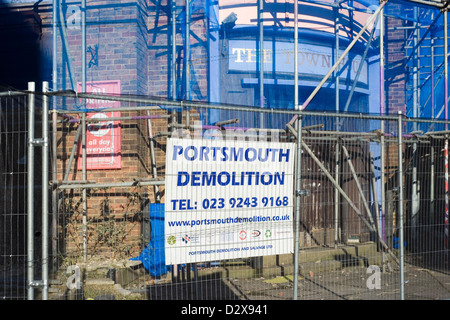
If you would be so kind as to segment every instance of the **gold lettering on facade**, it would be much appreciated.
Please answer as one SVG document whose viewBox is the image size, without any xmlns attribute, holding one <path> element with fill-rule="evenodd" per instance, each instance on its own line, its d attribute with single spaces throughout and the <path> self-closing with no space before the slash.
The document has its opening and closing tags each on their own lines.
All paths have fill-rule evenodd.
<svg viewBox="0 0 450 320">
<path fill-rule="evenodd" d="M 299 67 L 304 66 L 323 69 L 328 69 L 332 67 L 333 61 L 333 55 L 321 53 L 298 51 L 298 63 Z M 258 63 L 257 54 L 257 49 L 241 48 L 233 48 L 232 52 L 235 57 L 234 62 L 239 63 Z M 352 58 L 350 63 L 348 55 L 341 60 L 338 69 L 344 70 L 347 66 L 349 71 L 353 75 L 357 73 L 362 60 L 358 58 Z M 293 58 L 294 52 L 291 50 L 280 50 L 278 57 L 281 57 L 281 60 L 275 60 L 285 65 L 289 65 L 293 64 Z M 271 49 L 263 49 L 262 54 L 263 63 L 272 63 L 276 57 Z M 366 75 L 365 69 L 363 69 L 362 74 Z"/>
<path fill-rule="evenodd" d="M 264 49 L 263 52 L 263 62 L 266 63 L 271 63 L 272 61 L 272 50 L 268 49 Z"/>
<path fill-rule="evenodd" d="M 233 48 L 232 51 L 232 55 L 237 54 L 237 56 L 235 62 L 243 62 L 241 55 L 241 54 L 245 52 L 247 50 L 244 48 Z"/>
<path fill-rule="evenodd" d="M 284 54 L 286 58 L 285 63 L 286 64 L 291 64 L 290 60 L 290 56 L 291 56 L 293 52 L 291 51 L 283 51 L 282 53 Z"/>
<path fill-rule="evenodd" d="M 255 61 L 257 60 L 252 60 L 252 58 L 256 58 L 256 49 L 249 49 L 245 50 L 247 51 L 247 58 L 246 62 L 251 63 L 257 62 Z"/>
</svg>

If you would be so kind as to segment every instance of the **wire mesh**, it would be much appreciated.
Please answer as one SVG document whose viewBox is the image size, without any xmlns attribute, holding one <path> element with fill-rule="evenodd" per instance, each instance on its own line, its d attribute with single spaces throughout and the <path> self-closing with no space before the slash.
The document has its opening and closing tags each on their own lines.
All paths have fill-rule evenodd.
<svg viewBox="0 0 450 320">
<path fill-rule="evenodd" d="M 400 272 L 405 276 L 404 291 L 406 299 L 448 299 L 445 235 L 445 154 L 446 136 L 437 131 L 429 131 L 425 134 L 404 132 L 400 147 L 404 169 L 403 182 L 399 182 L 399 144 L 395 119 L 347 114 L 326 115 L 310 112 L 302 115 L 301 186 L 290 189 L 284 209 L 288 214 L 285 227 L 278 228 L 275 221 L 253 224 L 233 224 L 232 217 L 279 216 L 276 202 L 270 204 L 271 191 L 283 196 L 283 189 L 272 185 L 264 194 L 248 176 L 228 178 L 215 176 L 225 187 L 218 193 L 209 186 L 196 189 L 195 184 L 176 194 L 181 199 L 202 199 L 202 208 L 193 208 L 193 203 L 167 200 L 168 166 L 176 167 L 174 154 L 168 148 L 174 142 L 198 140 L 208 146 L 238 147 L 244 144 L 268 145 L 275 149 L 285 144 L 296 144 L 295 131 L 264 128 L 242 128 L 235 122 L 215 127 L 202 125 L 198 119 L 207 111 L 201 107 L 177 112 L 177 122 L 173 122 L 173 112 L 152 106 L 121 101 L 120 117 L 91 119 L 96 126 L 86 123 L 86 132 L 115 135 L 114 127 L 121 125 L 120 136 L 113 136 L 114 141 L 121 139 L 120 150 L 100 150 L 121 154 L 120 168 L 108 169 L 88 168 L 84 177 L 78 163 L 82 161 L 83 137 L 76 135 L 83 119 L 90 119 L 75 111 L 57 111 L 56 149 L 51 151 L 58 173 L 50 182 L 54 189 L 51 200 L 58 210 L 51 214 L 50 249 L 50 299 L 82 299 L 217 300 L 292 300 L 294 283 L 293 246 L 289 245 L 287 250 L 266 240 L 279 234 L 283 243 L 294 243 L 294 201 L 300 201 L 299 238 L 298 299 L 360 299 L 383 300 L 400 299 Z M 2 257 L 4 277 L 2 288 L 4 299 L 20 299 L 26 296 L 26 264 L 24 223 L 7 223 L 7 219 L 25 219 L 26 213 L 18 212 L 4 215 Z M 16 152 L 5 152 L 3 174 L 5 193 L 12 192 L 7 181 L 12 175 L 27 175 L 16 168 L 6 171 L 13 158 L 16 163 L 27 148 L 11 142 L 8 138 L 20 134 L 24 140 L 27 131 L 7 129 L 4 125 L 2 147 L 16 147 Z M 404 271 L 400 270 L 398 191 L 404 191 Z M 253 193 L 258 200 L 269 205 L 270 210 L 244 202 L 242 211 L 232 211 L 233 199 Z M 169 215 L 179 212 L 188 227 L 175 234 L 167 234 Z M 211 171 L 211 164 L 194 165 L 185 163 L 179 168 L 184 172 Z M 247 239 L 249 250 L 274 244 L 273 250 L 256 254 L 242 253 L 242 244 Z M 215 198 L 226 198 L 226 204 L 218 216 L 210 215 Z M 190 224 L 212 219 L 222 223 L 207 225 L 196 233 Z M 173 240 L 180 245 L 172 263 L 168 263 L 168 248 Z M 86 142 L 86 158 L 102 156 Z M 9 119 L 7 99 L 2 98 L 2 117 Z M 182 257 L 200 253 L 207 255 L 191 260 Z M 221 172 L 230 168 L 222 164 L 214 169 Z M 34 264 L 38 271 L 42 259 L 35 257 Z M 404 118 L 403 127 L 407 128 L 413 120 Z M 381 135 L 381 123 L 391 131 Z M 195 153 L 180 153 L 181 157 L 194 157 Z M 412 192 L 414 183 L 419 184 L 417 195 Z M 174 175 L 179 183 L 187 176 Z M 236 169 L 248 173 L 242 163 Z M 93 145 L 103 140 L 86 139 Z M 247 186 L 239 190 L 238 184 L 253 183 Z M 16 99 L 16 107 L 27 103 Z M 339 124 L 341 131 L 329 130 Z M 228 252 L 220 257 L 218 248 Z M 87 197 L 83 198 L 82 189 L 87 189 Z M 292 173 L 284 179 L 294 181 Z M 232 188 L 238 188 L 238 195 L 232 193 Z M 255 112 L 240 110 L 243 115 Z M 37 252 L 41 241 L 35 241 Z M 284 206 L 282 197 L 277 205 Z M 3 213 L 9 208 L 5 202 Z M 280 113 L 289 119 L 292 115 Z M 273 111 L 272 118 L 280 114 Z M 268 177 L 258 181 L 270 181 Z"/>
<path fill-rule="evenodd" d="M 1 142 L 2 150 L 0 159 L 1 175 L 1 224 L 1 295 L 2 299 L 19 299 L 23 296 L 26 283 L 25 263 L 26 259 L 26 240 L 24 234 L 26 219 L 26 204 L 22 201 L 26 196 L 26 151 L 27 117 L 22 114 L 26 109 L 26 95 L 6 98 L 1 98 Z"/>
</svg>

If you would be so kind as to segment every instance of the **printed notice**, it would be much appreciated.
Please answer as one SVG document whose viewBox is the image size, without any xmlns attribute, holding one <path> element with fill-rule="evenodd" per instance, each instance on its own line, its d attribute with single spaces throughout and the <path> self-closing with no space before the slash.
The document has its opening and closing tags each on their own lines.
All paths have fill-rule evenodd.
<svg viewBox="0 0 450 320">
<path fill-rule="evenodd" d="M 86 118 L 96 120 L 87 122 L 86 139 L 86 153 L 87 169 L 121 169 L 121 130 L 120 121 L 111 120 L 120 116 L 120 112 L 88 112 Z M 120 94 L 120 81 L 95 81 L 86 83 L 86 92 L 97 94 Z M 120 107 L 120 102 L 111 100 L 93 99 L 86 99 L 86 109 L 98 109 Z M 78 171 L 82 169 L 82 155 L 81 142 L 79 146 Z M 80 91 L 80 82 L 78 85 Z"/>
<path fill-rule="evenodd" d="M 173 139 L 168 139 L 166 163 L 165 214 L 165 239 L 166 265 L 189 263 L 289 253 L 293 252 L 293 175 L 294 149 L 292 143 L 277 143 L 250 141 L 237 141 L 198 139 Z"/>
</svg>

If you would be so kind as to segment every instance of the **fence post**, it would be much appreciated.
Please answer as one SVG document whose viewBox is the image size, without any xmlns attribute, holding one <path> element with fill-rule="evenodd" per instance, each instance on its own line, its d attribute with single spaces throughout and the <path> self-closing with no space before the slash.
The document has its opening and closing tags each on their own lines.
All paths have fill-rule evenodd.
<svg viewBox="0 0 450 320">
<path fill-rule="evenodd" d="M 48 300 L 48 274 L 49 258 L 48 251 L 49 253 L 48 236 L 48 210 L 49 206 L 48 201 L 49 176 L 48 172 L 49 168 L 49 157 L 48 150 L 49 152 L 48 139 L 48 96 L 44 93 L 48 93 L 48 82 L 43 82 L 43 93 L 44 91 L 42 107 L 42 183 L 42 248 L 42 300 Z"/>
<path fill-rule="evenodd" d="M 302 138 L 302 116 L 299 116 L 297 123 L 297 149 L 296 154 L 295 185 L 295 213 L 294 224 L 295 222 L 294 231 L 294 267 L 293 290 L 293 300 L 297 300 L 298 294 L 298 284 L 299 262 L 299 242 L 300 208 L 301 186 L 301 160 Z"/>
<path fill-rule="evenodd" d="M 35 83 L 29 81 L 28 86 L 28 130 L 27 153 L 27 282 L 28 300 L 34 300 L 34 243 L 33 239 L 34 219 L 34 210 L 33 206 L 34 190 L 34 135 L 35 97 L 33 92 L 35 91 Z"/>
<path fill-rule="evenodd" d="M 48 161 L 49 157 L 48 152 L 48 97 L 44 94 L 42 108 L 42 139 L 35 139 L 35 93 L 35 83 L 31 81 L 28 85 L 28 129 L 27 152 L 27 266 L 28 300 L 34 300 L 34 289 L 38 287 L 42 288 L 42 300 L 48 300 L 48 265 L 49 263 L 48 254 Z M 42 168 L 41 177 L 41 186 L 42 190 L 41 199 L 41 214 L 42 220 L 41 233 L 42 237 L 41 266 L 41 281 L 34 280 L 34 186 L 34 149 L 36 145 L 41 146 L 42 148 L 41 164 Z M 43 92 L 48 92 L 48 83 L 43 81 Z"/>
<path fill-rule="evenodd" d="M 402 112 L 398 110 L 398 190 L 398 195 L 399 228 L 399 249 L 400 255 L 399 259 L 400 265 L 400 296 L 401 300 L 404 300 L 404 251 L 403 218 L 403 167 L 402 160 L 403 162 L 402 143 Z"/>
<path fill-rule="evenodd" d="M 293 300 L 297 300 L 298 296 L 298 289 L 299 255 L 299 215 L 300 199 L 296 192 L 295 198 L 294 229 L 294 261 L 293 294 Z M 298 99 L 299 92 L 298 85 L 298 0 L 294 0 L 294 5 L 294 99 L 295 111 L 299 110 Z M 302 118 L 300 115 L 297 122 L 297 142 L 296 163 L 297 167 L 294 171 L 296 181 L 295 185 L 296 191 L 301 189 L 299 185 L 301 181 L 300 177 L 301 159 L 301 146 L 302 124 Z"/>
</svg>

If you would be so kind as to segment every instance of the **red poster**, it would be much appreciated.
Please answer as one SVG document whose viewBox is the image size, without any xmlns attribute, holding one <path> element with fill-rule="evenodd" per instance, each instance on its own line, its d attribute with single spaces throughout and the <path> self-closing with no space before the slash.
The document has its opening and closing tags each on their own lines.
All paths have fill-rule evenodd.
<svg viewBox="0 0 450 320">
<path fill-rule="evenodd" d="M 120 121 L 107 119 L 120 117 L 120 112 L 91 112 L 86 115 L 86 119 L 93 118 L 102 119 L 102 121 L 96 122 L 87 122 L 86 139 L 86 158 L 87 164 L 86 169 L 121 169 L 121 132 Z M 120 94 L 120 80 L 112 81 L 95 81 L 86 83 L 86 93 L 103 94 Z M 107 100 L 95 99 L 86 99 L 86 109 L 99 109 L 120 107 L 120 102 Z M 82 170 L 82 158 L 81 139 L 80 137 L 79 149 L 78 170 Z M 78 83 L 78 90 L 81 91 L 81 83 Z"/>
</svg>

